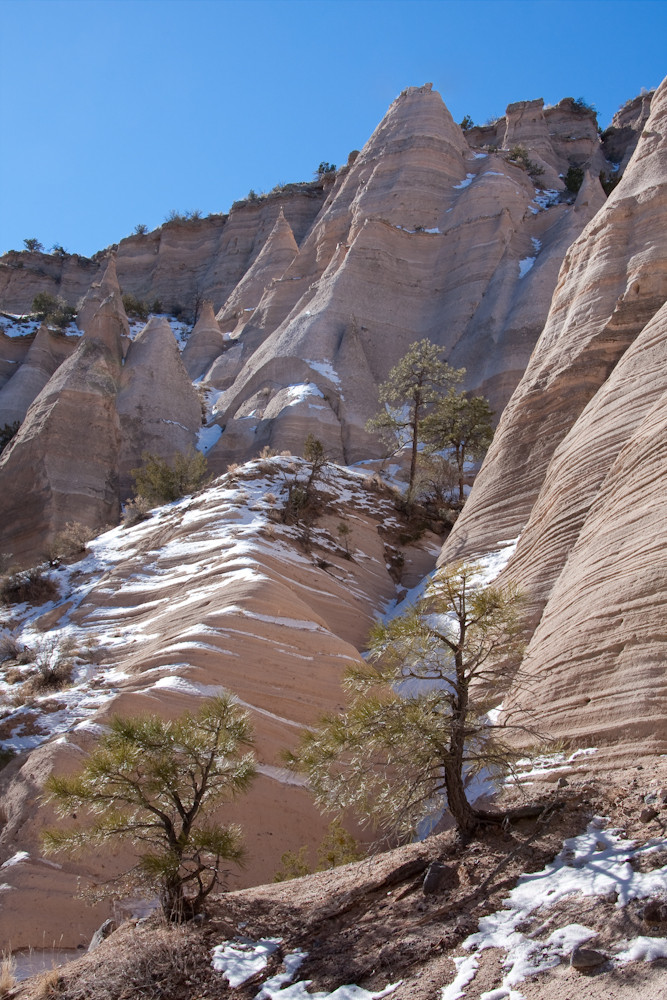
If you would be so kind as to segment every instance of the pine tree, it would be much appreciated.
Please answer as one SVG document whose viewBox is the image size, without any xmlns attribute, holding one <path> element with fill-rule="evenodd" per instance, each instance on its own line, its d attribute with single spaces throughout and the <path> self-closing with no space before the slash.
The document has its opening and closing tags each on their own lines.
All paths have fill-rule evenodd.
<svg viewBox="0 0 667 1000">
<path fill-rule="evenodd" d="M 247 789 L 255 773 L 254 758 L 243 751 L 251 745 L 252 735 L 248 717 L 228 695 L 207 701 L 196 715 L 188 713 L 171 722 L 153 716 L 113 719 L 109 730 L 78 775 L 50 777 L 46 786 L 49 799 L 55 801 L 61 816 L 84 810 L 91 822 L 45 831 L 44 842 L 46 851 L 78 853 L 94 846 L 129 841 L 139 850 L 139 864 L 124 876 L 128 890 L 143 886 L 158 892 L 164 913 L 170 920 L 183 920 L 202 911 L 206 899 L 221 878 L 221 861 L 241 862 L 244 855 L 240 828 L 234 825 L 214 824 L 207 817 L 213 807 Z"/>
<path fill-rule="evenodd" d="M 437 401 L 434 407 L 423 423 L 423 435 L 430 451 L 438 451 L 444 448 L 450 448 L 453 452 L 458 472 L 459 498 L 460 503 L 464 503 L 464 470 L 465 462 L 470 459 L 481 459 L 487 451 L 493 437 L 492 412 L 488 401 L 482 396 L 470 396 L 466 393 L 450 389 L 446 395 Z"/>
<path fill-rule="evenodd" d="M 487 713 L 500 699 L 504 676 L 503 664 L 516 659 L 520 653 L 519 624 L 520 596 L 514 587 L 475 586 L 479 571 L 474 565 L 458 564 L 437 576 L 420 604 L 386 624 L 376 624 L 370 638 L 371 655 L 364 667 L 349 674 L 346 682 L 353 693 L 351 704 L 344 714 L 325 716 L 317 728 L 304 734 L 300 747 L 291 755 L 291 765 L 305 774 L 319 806 L 341 812 L 351 807 L 390 832 L 412 833 L 420 820 L 438 804 L 447 805 L 460 831 L 470 833 L 481 819 L 467 799 L 465 779 L 482 769 L 492 773 L 503 769 L 514 755 L 505 738 L 507 727 L 492 724 Z"/>
<path fill-rule="evenodd" d="M 390 372 L 386 381 L 380 385 L 378 397 L 381 404 L 385 404 L 375 417 L 367 422 L 366 429 L 371 432 L 378 432 L 395 450 L 408 443 L 411 449 L 411 458 L 408 495 L 412 494 L 416 472 L 418 448 L 422 438 L 422 424 L 430 408 L 451 386 L 460 382 L 465 374 L 465 369 L 455 369 L 441 360 L 442 349 L 427 339 L 412 343 L 406 354 Z"/>
</svg>

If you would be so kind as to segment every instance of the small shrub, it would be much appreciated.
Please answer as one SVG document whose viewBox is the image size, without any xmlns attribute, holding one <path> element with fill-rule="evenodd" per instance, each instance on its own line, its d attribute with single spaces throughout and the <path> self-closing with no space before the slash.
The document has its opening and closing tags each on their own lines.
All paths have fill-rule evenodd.
<svg viewBox="0 0 667 1000">
<path fill-rule="evenodd" d="M 60 638 L 56 636 L 46 636 L 35 649 L 34 656 L 34 664 L 37 669 L 37 674 L 30 678 L 25 687 L 27 693 L 39 693 L 61 689 L 70 683 L 74 667 L 74 657 L 76 653 L 76 646 L 74 640 L 70 637 Z"/>
<path fill-rule="evenodd" d="M 131 316 L 139 319 L 145 322 L 149 316 L 150 307 L 148 303 L 139 299 L 134 295 L 130 293 L 123 293 L 122 298 L 123 306 L 128 317 Z"/>
<path fill-rule="evenodd" d="M 265 494 L 264 498 L 265 502 L 271 505 L 275 505 L 277 499 L 274 493 L 270 492 Z"/>
<path fill-rule="evenodd" d="M 474 124 L 473 120 L 470 115 L 465 115 L 460 123 L 460 128 L 464 131 L 474 128 Z"/>
<path fill-rule="evenodd" d="M 30 650 L 22 643 L 14 633 L 5 633 L 0 638 L 0 664 L 8 661 L 31 662 L 32 657 Z M 23 658 L 27 655 L 27 659 Z"/>
<path fill-rule="evenodd" d="M 16 961 L 12 954 L 3 952 L 0 964 L 0 997 L 7 997 L 17 984 L 15 976 L 16 966 Z"/>
<path fill-rule="evenodd" d="M 317 849 L 317 865 L 313 870 L 308 863 L 308 848 L 304 845 L 297 851 L 287 851 L 281 857 L 282 868 L 275 873 L 272 881 L 280 882 L 310 874 L 314 871 L 320 872 L 363 859 L 366 855 L 352 835 L 344 828 L 339 820 L 333 820 L 323 840 Z"/>
<path fill-rule="evenodd" d="M 509 162 L 521 167 L 534 179 L 540 176 L 544 173 L 544 169 L 535 162 L 531 160 L 528 156 L 527 150 L 522 145 L 516 145 L 510 148 L 507 158 Z"/>
<path fill-rule="evenodd" d="M 321 161 L 316 170 L 316 176 L 321 177 L 327 174 L 336 172 L 336 165 L 327 161 Z"/>
<path fill-rule="evenodd" d="M 269 446 L 265 445 L 260 452 L 259 458 L 264 459 L 272 458 L 277 456 L 277 451 L 273 449 Z"/>
<path fill-rule="evenodd" d="M 186 215 L 172 208 L 165 217 L 165 223 L 176 222 L 181 222 L 186 221 Z"/>
<path fill-rule="evenodd" d="M 20 421 L 15 421 L 10 424 L 5 424 L 0 430 L 0 454 L 6 448 L 18 431 L 20 427 Z"/>
<path fill-rule="evenodd" d="M 139 223 L 134 227 L 133 232 L 134 235 L 144 235 L 148 233 L 148 226 L 143 223 Z"/>
<path fill-rule="evenodd" d="M 308 849 L 304 844 L 297 852 L 291 851 L 287 851 L 281 855 L 281 862 L 282 868 L 277 870 L 273 877 L 273 882 L 277 883 L 301 877 L 312 873 L 312 869 L 308 861 Z"/>
<path fill-rule="evenodd" d="M 58 588 L 54 581 L 49 577 L 38 567 L 16 572 L 7 576 L 0 581 L 0 601 L 5 605 L 25 603 L 36 604 L 41 604 L 56 598 L 58 594 Z"/>
<path fill-rule="evenodd" d="M 64 529 L 56 534 L 48 549 L 46 554 L 49 561 L 53 566 L 63 560 L 72 559 L 80 556 L 86 551 L 88 542 L 95 536 L 95 531 L 79 522 L 72 521 L 67 523 Z"/>
<path fill-rule="evenodd" d="M 76 309 L 68 304 L 62 297 L 56 297 L 46 292 L 40 292 L 34 297 L 31 310 L 40 320 L 44 320 L 48 325 L 63 329 L 71 322 L 76 314 Z"/>
<path fill-rule="evenodd" d="M 151 504 L 144 496 L 138 495 L 126 502 L 123 508 L 122 519 L 124 527 L 129 528 L 150 518 L 151 516 L 150 512 Z"/>
<path fill-rule="evenodd" d="M 143 453 L 144 465 L 131 471 L 135 482 L 136 495 L 144 498 L 154 506 L 174 501 L 187 494 L 193 493 L 202 486 L 206 474 L 207 464 L 205 457 L 201 452 L 192 452 L 186 453 L 175 453 L 170 462 L 150 453 Z"/>
<path fill-rule="evenodd" d="M 26 250 L 30 252 L 42 252 L 44 248 L 42 244 L 38 239 L 34 238 L 28 238 L 23 240 L 24 245 Z"/>
<path fill-rule="evenodd" d="M 578 192 L 583 182 L 584 176 L 584 171 L 582 167 L 570 165 L 564 178 L 564 182 L 567 190 L 575 195 Z"/>
<path fill-rule="evenodd" d="M 51 248 L 51 254 L 58 257 L 63 258 L 68 257 L 69 255 L 66 249 L 62 245 L 58 244 L 54 244 Z"/>
<path fill-rule="evenodd" d="M 589 114 L 598 115 L 595 106 L 582 97 L 573 100 L 572 107 L 574 111 L 580 114 Z"/>
</svg>

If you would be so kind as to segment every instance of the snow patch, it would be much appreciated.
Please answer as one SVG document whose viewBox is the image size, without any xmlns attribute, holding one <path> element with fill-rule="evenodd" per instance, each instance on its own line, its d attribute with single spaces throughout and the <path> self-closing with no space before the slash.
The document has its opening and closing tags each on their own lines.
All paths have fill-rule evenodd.
<svg viewBox="0 0 667 1000">
<path fill-rule="evenodd" d="M 475 174 L 471 173 L 467 173 L 466 178 L 458 184 L 452 186 L 456 190 L 462 189 L 470 185 L 475 177 Z"/>
</svg>

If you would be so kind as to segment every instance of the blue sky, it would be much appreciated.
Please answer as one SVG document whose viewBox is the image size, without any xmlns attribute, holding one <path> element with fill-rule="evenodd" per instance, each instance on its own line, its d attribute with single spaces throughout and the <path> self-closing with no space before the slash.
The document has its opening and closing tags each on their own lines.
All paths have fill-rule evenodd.
<svg viewBox="0 0 667 1000">
<path fill-rule="evenodd" d="M 478 122 L 503 113 L 508 102 L 541 97 L 553 104 L 565 96 L 582 97 L 596 105 L 603 128 L 624 100 L 658 85 L 667 72 L 667 3 L 663 0 L 490 0 L 217 0 L 0 0 L 0 119 L 3 139 L 0 160 L 0 251 L 22 248 L 25 237 L 37 237 L 48 248 L 56 242 L 72 252 L 90 254 L 128 235 L 137 223 L 160 226 L 169 210 L 227 211 L 234 200 L 285 182 L 309 179 L 321 159 L 343 164 L 351 150 L 362 147 L 396 95 L 407 86 L 432 81 L 457 121 L 469 113 Z"/>
</svg>

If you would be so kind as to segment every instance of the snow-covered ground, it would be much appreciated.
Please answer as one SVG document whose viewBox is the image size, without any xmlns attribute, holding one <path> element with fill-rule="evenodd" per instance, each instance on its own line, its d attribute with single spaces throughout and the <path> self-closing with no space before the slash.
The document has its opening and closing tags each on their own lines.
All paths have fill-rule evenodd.
<svg viewBox="0 0 667 1000">
<path fill-rule="evenodd" d="M 401 983 L 393 984 L 378 992 L 370 992 L 355 985 L 343 985 L 331 992 L 309 992 L 310 980 L 291 982 L 307 956 L 306 952 L 296 950 L 285 955 L 282 961 L 284 971 L 265 979 L 254 1000 L 380 1000 L 396 990 Z M 265 969 L 270 956 L 277 951 L 281 943 L 281 938 L 266 938 L 255 942 L 245 937 L 231 941 L 226 941 L 214 948 L 212 954 L 212 965 L 215 970 L 222 973 L 232 988 L 239 986 Z"/>
<path fill-rule="evenodd" d="M 523 995 L 516 987 L 526 979 L 548 970 L 567 960 L 575 947 L 587 943 L 593 943 L 599 932 L 578 922 L 562 924 L 557 909 L 566 899 L 581 896 L 615 898 L 615 906 L 620 909 L 632 900 L 665 895 L 667 884 L 667 865 L 648 872 L 637 871 L 633 865 L 637 860 L 667 848 L 667 840 L 652 840 L 639 848 L 617 830 L 607 828 L 605 819 L 597 817 L 593 820 L 584 834 L 567 840 L 557 858 L 542 870 L 523 876 L 504 901 L 503 909 L 479 919 L 479 929 L 463 942 L 462 949 L 468 953 L 454 959 L 457 972 L 453 981 L 442 989 L 441 1000 L 458 1000 L 467 996 L 466 990 L 476 976 L 482 951 L 493 947 L 502 951 L 502 980 L 497 988 L 481 995 L 488 1000 L 523 1000 Z M 645 959 L 667 958 L 667 938 L 638 936 L 619 942 L 609 953 L 609 961 L 616 964 Z"/>
</svg>

